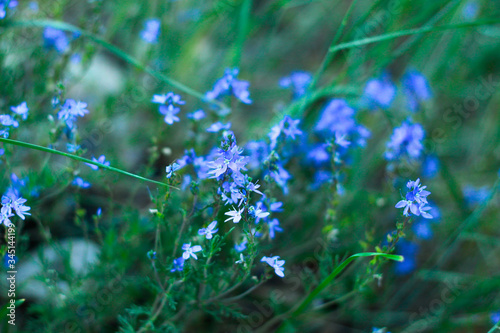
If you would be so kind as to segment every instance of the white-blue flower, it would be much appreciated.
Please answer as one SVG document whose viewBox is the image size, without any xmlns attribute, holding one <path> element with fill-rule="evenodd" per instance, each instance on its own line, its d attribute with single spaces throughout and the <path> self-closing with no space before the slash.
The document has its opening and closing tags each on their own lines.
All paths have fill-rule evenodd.
<svg viewBox="0 0 500 333">
<path fill-rule="evenodd" d="M 219 230 L 215 228 L 217 224 L 217 221 L 212 221 L 214 222 L 210 223 L 208 227 L 200 229 L 198 232 L 199 235 L 205 235 L 206 237 L 206 239 L 212 239 L 213 235 L 214 234 Z"/>
<path fill-rule="evenodd" d="M 185 261 L 191 257 L 197 260 L 198 258 L 195 253 L 201 251 L 202 251 L 202 247 L 200 245 L 196 245 L 192 247 L 191 248 L 191 243 L 185 243 L 187 244 L 183 244 L 182 248 L 184 251 L 182 256 Z"/>
</svg>

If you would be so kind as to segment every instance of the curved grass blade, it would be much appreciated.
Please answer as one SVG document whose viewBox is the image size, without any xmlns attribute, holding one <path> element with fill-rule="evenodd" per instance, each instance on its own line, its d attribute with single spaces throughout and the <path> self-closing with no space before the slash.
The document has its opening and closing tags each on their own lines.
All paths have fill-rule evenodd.
<svg viewBox="0 0 500 333">
<path fill-rule="evenodd" d="M 338 266 L 337 266 L 333 272 L 329 275 L 307 296 L 292 313 L 291 317 L 297 316 L 304 312 L 308 305 L 315 299 L 317 295 L 327 287 L 351 262 L 358 258 L 376 256 L 396 261 L 403 261 L 404 257 L 399 255 L 395 255 L 382 253 L 367 252 L 365 253 L 361 253 L 355 254 L 349 257 Z"/>
<path fill-rule="evenodd" d="M 491 20 L 483 20 L 466 23 L 458 24 L 447 25 L 437 26 L 429 26 L 411 29 L 403 30 L 362 39 L 344 43 L 339 44 L 330 48 L 328 52 L 335 53 L 341 50 L 353 48 L 384 41 L 394 39 L 401 37 L 419 34 L 430 33 L 443 32 L 449 30 L 460 29 L 472 27 L 485 25 L 496 24 L 500 23 L 500 19 L 495 19 Z"/>
<path fill-rule="evenodd" d="M 40 27 L 40 28 L 49 27 L 78 34 L 87 38 L 106 49 L 129 64 L 165 83 L 175 88 L 203 101 L 217 106 L 224 109 L 229 109 L 226 105 L 220 101 L 207 99 L 204 94 L 193 89 L 155 70 L 148 66 L 142 64 L 138 60 L 116 46 L 100 38 L 94 34 L 85 30 L 83 30 L 71 24 L 64 22 L 52 20 L 32 20 L 28 21 L 9 21 L 1 25 L 2 28 Z"/>
<path fill-rule="evenodd" d="M 71 159 L 90 164 L 95 165 L 101 168 L 132 177 L 140 180 L 153 183 L 159 185 L 173 188 L 178 189 L 177 187 L 172 186 L 165 183 L 146 178 L 123 170 L 113 167 L 102 164 L 76 155 L 70 154 L 64 152 L 49 148 L 25 142 L 10 139 L 0 138 L 0 142 L 2 142 L 6 144 L 10 144 L 27 148 L 40 151 L 63 156 Z"/>
</svg>

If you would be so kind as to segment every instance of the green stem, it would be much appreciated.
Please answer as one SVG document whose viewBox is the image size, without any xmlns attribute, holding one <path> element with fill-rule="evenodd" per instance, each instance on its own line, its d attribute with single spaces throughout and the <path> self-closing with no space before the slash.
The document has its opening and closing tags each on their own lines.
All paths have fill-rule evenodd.
<svg viewBox="0 0 500 333">
<path fill-rule="evenodd" d="M 336 267 L 333 272 L 329 275 L 298 305 L 296 309 L 292 310 L 289 315 L 286 313 L 282 315 L 275 317 L 277 321 L 290 317 L 294 318 L 302 314 L 307 308 L 310 304 L 325 288 L 329 286 L 332 282 L 352 261 L 358 258 L 375 256 L 379 256 L 388 259 L 398 261 L 402 261 L 404 260 L 403 256 L 383 253 L 367 252 L 365 253 L 361 253 L 355 254 L 349 257 Z M 281 331 L 284 327 L 280 326 L 277 331 Z"/>
<path fill-rule="evenodd" d="M 3 138 L 0 138 L 0 142 L 7 144 L 11 144 L 31 149 L 45 152 L 66 157 L 71 159 L 90 164 L 95 165 L 101 168 L 111 171 L 115 172 L 135 178 L 144 181 L 153 183 L 158 185 L 170 187 L 177 189 L 177 187 L 172 186 L 165 183 L 146 178 L 123 170 L 113 167 L 109 166 L 75 155 L 69 154 L 64 152 L 49 148 L 33 144 L 15 140 Z"/>
</svg>

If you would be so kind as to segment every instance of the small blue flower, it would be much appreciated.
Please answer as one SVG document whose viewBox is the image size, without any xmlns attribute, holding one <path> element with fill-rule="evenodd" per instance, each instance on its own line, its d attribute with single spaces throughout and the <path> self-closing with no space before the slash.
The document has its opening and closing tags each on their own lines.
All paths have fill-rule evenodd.
<svg viewBox="0 0 500 333">
<path fill-rule="evenodd" d="M 420 220 L 415 223 L 412 226 L 413 231 L 415 232 L 416 236 L 422 239 L 427 240 L 431 239 L 433 236 L 433 234 L 429 221 L 425 220 Z"/>
<path fill-rule="evenodd" d="M 151 250 L 147 252 L 147 257 L 151 260 L 156 260 L 157 256 L 157 255 L 156 251 Z"/>
<path fill-rule="evenodd" d="M 11 107 L 11 111 L 21 116 L 23 120 L 26 120 L 28 115 L 29 110 L 26 102 L 22 102 L 20 105 Z"/>
<path fill-rule="evenodd" d="M 81 147 L 82 146 L 74 144 L 68 143 L 67 143 L 66 147 L 68 152 L 72 153 L 76 153 Z"/>
<path fill-rule="evenodd" d="M 490 192 L 490 188 L 487 186 L 480 187 L 478 188 L 475 187 L 470 185 L 466 185 L 463 190 L 464 197 L 466 202 L 469 206 L 474 206 L 479 204 L 485 201 L 488 196 Z"/>
<path fill-rule="evenodd" d="M 9 195 L 3 195 L 1 201 L 2 205 L 1 212 L 4 219 L 12 216 L 13 212 L 19 216 L 23 221 L 26 215 L 32 215 L 28 212 L 31 208 L 28 206 L 24 205 L 28 200 L 20 197 L 13 193 Z"/>
<path fill-rule="evenodd" d="M 209 132 L 214 133 L 218 132 L 222 130 L 229 130 L 231 127 L 231 122 L 229 122 L 226 124 L 224 124 L 220 122 L 216 122 L 209 126 L 206 131 Z"/>
<path fill-rule="evenodd" d="M 396 87 L 390 79 L 387 74 L 383 74 L 380 78 L 374 78 L 368 81 L 365 87 L 364 92 L 364 99 L 368 104 L 371 109 L 379 108 L 386 109 L 390 107 L 396 95 Z"/>
<path fill-rule="evenodd" d="M 432 93 L 428 82 L 424 75 L 417 71 L 412 70 L 403 75 L 402 82 L 407 100 L 408 108 L 413 112 L 417 111 L 420 103 L 428 100 L 432 97 Z"/>
<path fill-rule="evenodd" d="M 432 208 L 428 206 L 427 196 L 432 193 L 424 189 L 427 187 L 419 185 L 420 179 L 415 180 L 417 181 L 410 181 L 407 183 L 407 187 L 409 190 L 406 195 L 405 199 L 398 202 L 395 207 L 398 208 L 405 208 L 403 213 L 405 216 L 409 216 L 409 210 L 413 214 L 417 216 L 421 216 L 427 219 L 432 219 L 433 217 L 427 211 Z"/>
<path fill-rule="evenodd" d="M 285 260 L 279 260 L 280 256 L 268 257 L 264 256 L 261 260 L 261 262 L 265 262 L 269 265 L 275 270 L 275 274 L 279 276 L 280 277 L 284 277 L 284 267 L 281 267 L 285 264 Z"/>
<path fill-rule="evenodd" d="M 198 231 L 198 234 L 201 235 L 206 235 L 206 239 L 212 239 L 213 235 L 214 234 L 219 230 L 215 228 L 217 224 L 217 221 L 212 221 L 207 228 L 203 228 Z"/>
<path fill-rule="evenodd" d="M 247 247 L 248 240 L 245 238 L 244 238 L 241 243 L 237 244 L 236 243 L 234 247 L 237 252 L 243 252 Z"/>
<path fill-rule="evenodd" d="M 179 170 L 182 167 L 177 163 L 175 162 L 170 165 L 166 167 L 167 178 L 171 178 L 175 171 Z"/>
<path fill-rule="evenodd" d="M 172 273 L 178 271 L 183 271 L 184 265 L 184 259 L 182 256 L 178 258 L 173 260 L 173 268 L 171 270 Z"/>
<path fill-rule="evenodd" d="M 269 235 L 271 239 L 274 239 L 275 237 L 275 232 L 283 232 L 283 229 L 280 227 L 278 218 L 277 220 L 276 218 L 273 219 L 267 223 L 269 230 Z"/>
<path fill-rule="evenodd" d="M 20 125 L 19 124 L 12 116 L 8 115 L 0 115 L 0 124 L 4 126 L 12 126 L 15 128 L 16 128 Z"/>
<path fill-rule="evenodd" d="M 202 251 L 202 247 L 200 245 L 196 245 L 191 247 L 191 243 L 185 243 L 187 244 L 183 244 L 182 248 L 184 251 L 182 256 L 185 261 L 191 257 L 197 260 L 198 258 L 195 253 L 201 251 Z"/>
<path fill-rule="evenodd" d="M 388 142 L 385 153 L 385 158 L 390 161 L 396 160 L 404 156 L 413 159 L 418 159 L 420 156 L 423 149 L 423 145 L 422 142 L 425 136 L 425 132 L 420 124 L 413 124 L 408 121 L 403 123 L 400 127 L 395 128 L 389 142 Z"/>
<path fill-rule="evenodd" d="M 188 118 L 194 120 L 194 121 L 198 121 L 205 118 L 206 116 L 205 112 L 204 111 L 200 109 L 201 110 L 197 110 L 187 115 Z"/>
<path fill-rule="evenodd" d="M 490 319 L 492 323 L 492 324 L 496 324 L 500 322 L 500 311 L 496 311 L 498 312 L 494 312 L 490 314 Z"/>
<path fill-rule="evenodd" d="M 182 101 L 181 96 L 176 94 L 172 92 L 168 92 L 170 93 L 159 95 L 157 94 L 153 95 L 153 97 L 152 102 L 158 104 L 167 104 L 180 105 L 184 105 L 186 101 Z"/>
<path fill-rule="evenodd" d="M 96 212 L 96 216 L 100 217 L 102 215 L 102 211 L 101 207 L 99 207 Z"/>
<path fill-rule="evenodd" d="M 13 9 L 18 6 L 18 1 L 16 0 L 0 0 L 0 19 L 1 19 L 5 18 L 6 14 L 6 9 L 8 8 Z"/>
<path fill-rule="evenodd" d="M 310 73 L 303 71 L 295 71 L 297 72 L 292 72 L 290 76 L 284 77 L 279 81 L 279 85 L 283 88 L 291 88 L 293 93 L 293 98 L 299 98 L 303 96 L 306 92 L 309 85 L 312 79 L 312 75 Z"/>
<path fill-rule="evenodd" d="M 440 163 L 438 157 L 434 155 L 430 155 L 426 156 L 422 164 L 422 175 L 426 178 L 434 178 L 437 174 L 439 171 L 440 167 Z"/>
<path fill-rule="evenodd" d="M 417 255 L 419 250 L 419 246 L 413 242 L 407 241 L 403 239 L 398 242 L 397 247 L 397 253 L 404 257 L 404 261 L 400 262 L 396 262 L 395 267 L 395 273 L 398 275 L 405 275 L 410 273 L 416 269 L 417 263 Z"/>
<path fill-rule="evenodd" d="M 144 25 L 144 29 L 142 30 L 140 34 L 141 38 L 142 39 L 148 43 L 153 44 L 157 43 L 159 35 L 160 29 L 161 24 L 159 19 L 153 18 L 145 21 Z"/>
<path fill-rule="evenodd" d="M 480 7 L 477 1 L 468 1 L 463 8 L 462 13 L 463 18 L 467 21 L 471 21 L 475 19 L 479 13 Z"/>
<path fill-rule="evenodd" d="M 67 99 L 63 105 L 58 113 L 58 119 L 64 120 L 69 128 L 73 128 L 74 123 L 77 117 L 81 117 L 90 112 L 86 109 L 87 103 L 82 102 L 71 99 Z"/>
<path fill-rule="evenodd" d="M 53 48 L 60 53 L 66 52 L 69 48 L 69 41 L 64 31 L 50 27 L 46 27 L 44 31 L 43 35 L 45 43 L 45 47 L 49 49 Z"/>
<path fill-rule="evenodd" d="M 381 328 L 373 327 L 372 329 L 372 333 L 392 333 L 386 330 L 388 329 L 384 328 Z"/>
<path fill-rule="evenodd" d="M 271 149 L 275 149 L 279 136 L 283 133 L 285 136 L 285 138 L 289 138 L 295 140 L 296 136 L 303 135 L 302 131 L 298 129 L 298 125 L 301 121 L 298 119 L 293 119 L 286 114 L 283 119 L 276 125 L 271 128 L 271 132 L 268 135 L 270 139 L 271 143 L 270 145 Z"/>
<path fill-rule="evenodd" d="M 77 177 L 73 180 L 72 185 L 77 186 L 84 189 L 88 188 L 92 185 L 88 182 L 87 182 L 80 177 Z"/>
<path fill-rule="evenodd" d="M 106 166 L 109 166 L 110 164 L 110 162 L 105 160 L 105 155 L 101 155 L 97 160 L 95 157 L 92 157 L 92 161 L 95 162 L 102 164 Z M 96 170 L 100 169 L 99 168 L 98 166 L 93 164 L 87 163 L 84 164 L 88 165 L 91 169 Z"/>
<path fill-rule="evenodd" d="M 179 122 L 181 120 L 176 116 L 180 111 L 180 109 L 176 107 L 172 104 L 167 105 L 169 106 L 161 105 L 160 104 L 159 111 L 160 113 L 165 116 L 164 120 L 167 124 L 171 125 L 175 122 Z"/>
<path fill-rule="evenodd" d="M 224 75 L 221 79 L 217 80 L 214 86 L 213 90 L 206 93 L 206 99 L 216 99 L 226 95 L 233 95 L 237 98 L 242 102 L 246 104 L 251 104 L 250 94 L 248 90 L 249 82 L 236 79 L 240 71 L 236 68 L 233 69 L 226 69 Z"/>
</svg>

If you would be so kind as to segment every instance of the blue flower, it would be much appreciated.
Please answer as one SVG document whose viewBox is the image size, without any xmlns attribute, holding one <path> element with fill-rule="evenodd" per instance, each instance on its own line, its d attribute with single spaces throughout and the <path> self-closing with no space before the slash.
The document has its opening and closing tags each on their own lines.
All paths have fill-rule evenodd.
<svg viewBox="0 0 500 333">
<path fill-rule="evenodd" d="M 88 182 L 87 182 L 80 177 L 77 177 L 73 180 L 72 185 L 77 186 L 84 189 L 88 188 L 92 185 Z"/>
<path fill-rule="evenodd" d="M 479 13 L 480 7 L 477 1 L 468 1 L 464 6 L 462 11 L 462 15 L 465 20 L 470 21 L 475 19 Z"/>
<path fill-rule="evenodd" d="M 205 228 L 199 229 L 198 234 L 201 235 L 206 235 L 206 239 L 212 239 L 213 235 L 214 234 L 219 230 L 215 228 L 217 224 L 217 221 L 212 221 L 207 228 Z"/>
<path fill-rule="evenodd" d="M 487 186 L 485 186 L 477 188 L 473 186 L 469 185 L 466 185 L 463 190 L 464 197 L 466 202 L 469 206 L 472 206 L 477 205 L 485 201 L 488 196 L 490 192 L 490 188 Z"/>
<path fill-rule="evenodd" d="M 407 98 L 407 102 L 409 109 L 413 112 L 417 111 L 419 106 L 420 102 L 428 100 L 432 97 L 432 93 L 428 82 L 424 75 L 417 71 L 412 70 L 403 75 L 402 82 L 404 89 L 405 94 Z"/>
<path fill-rule="evenodd" d="M 226 95 L 233 95 L 237 98 L 242 102 L 246 104 L 251 104 L 250 94 L 248 90 L 249 82 L 236 79 L 240 71 L 236 68 L 232 69 L 226 69 L 224 75 L 221 79 L 217 80 L 214 86 L 213 90 L 206 93 L 206 99 L 216 99 Z"/>
<path fill-rule="evenodd" d="M 45 47 L 49 49 L 53 48 L 59 52 L 59 53 L 63 53 L 69 49 L 69 41 L 64 31 L 50 27 L 46 27 L 43 34 L 44 39 L 45 43 Z"/>
<path fill-rule="evenodd" d="M 72 99 L 67 99 L 63 105 L 58 113 L 58 119 L 64 120 L 69 128 L 73 128 L 74 123 L 77 117 L 81 117 L 90 112 L 86 109 L 87 103 L 82 102 L 78 101 L 78 102 Z"/>
<path fill-rule="evenodd" d="M 407 241 L 403 239 L 398 242 L 397 247 L 397 253 L 404 257 L 404 261 L 400 262 L 396 262 L 395 267 L 395 273 L 398 275 L 405 275 L 412 272 L 416 268 L 417 264 L 417 255 L 419 250 L 419 246 L 413 242 Z"/>
<path fill-rule="evenodd" d="M 437 174 L 439 170 L 440 166 L 440 163 L 438 157 L 434 155 L 427 155 L 422 164 L 422 175 L 427 178 L 434 178 Z"/>
<path fill-rule="evenodd" d="M 23 120 L 26 120 L 28 115 L 29 110 L 26 102 L 22 102 L 20 105 L 11 107 L 11 111 L 21 116 Z"/>
<path fill-rule="evenodd" d="M 176 116 L 180 111 L 180 109 L 176 107 L 172 104 L 167 105 L 169 106 L 161 105 L 160 104 L 159 111 L 160 113 L 165 116 L 164 120 L 167 124 L 171 125 L 175 122 L 179 122 L 181 120 Z"/>
<path fill-rule="evenodd" d="M 4 195 L 1 200 L 2 206 L 1 211 L 3 219 L 13 216 L 14 211 L 23 221 L 26 215 L 32 215 L 28 212 L 31 208 L 23 204 L 28 200 L 18 196 L 16 196 L 13 192 L 9 195 Z M 5 220 L 3 222 L 5 225 Z"/>
<path fill-rule="evenodd" d="M 340 136 L 345 135 L 350 137 L 353 142 L 360 146 L 364 146 L 366 144 L 366 140 L 371 134 L 369 130 L 362 126 L 358 125 L 354 117 L 355 113 L 355 110 L 349 106 L 345 100 L 341 99 L 333 99 L 326 105 L 315 127 L 315 131 L 324 137 L 329 138 L 333 136 Z"/>
<path fill-rule="evenodd" d="M 490 319 L 492 323 L 492 324 L 496 324 L 500 322 L 500 311 L 496 311 L 498 312 L 494 312 L 490 314 Z"/>
<path fill-rule="evenodd" d="M 147 252 L 147 255 L 148 259 L 152 260 L 156 260 L 157 259 L 157 255 L 156 251 L 151 250 Z"/>
<path fill-rule="evenodd" d="M 244 151 L 240 148 L 233 142 L 230 146 L 221 148 L 218 149 L 218 156 L 216 160 L 207 164 L 212 170 L 208 173 L 214 175 L 210 178 L 217 178 L 231 169 L 234 180 L 238 176 L 242 177 L 241 170 L 246 170 L 245 165 L 247 164 L 248 156 L 243 156 L 240 154 Z"/>
<path fill-rule="evenodd" d="M 180 105 L 184 105 L 186 101 L 182 101 L 181 96 L 176 94 L 172 92 L 168 92 L 170 93 L 159 95 L 157 94 L 153 95 L 153 97 L 152 102 L 158 104 L 167 104 Z"/>
<path fill-rule="evenodd" d="M 152 44 L 157 43 L 160 29 L 160 20 L 155 18 L 153 18 L 145 21 L 144 25 L 144 29 L 142 30 L 140 34 L 141 38 L 142 39 L 148 43 Z"/>
<path fill-rule="evenodd" d="M 427 197 L 430 193 L 429 191 L 425 190 L 426 186 L 421 186 L 419 178 L 415 181 L 410 181 L 407 183 L 407 187 L 409 190 L 406 195 L 404 200 L 398 202 L 395 207 L 398 208 L 404 208 L 403 214 L 406 216 L 409 216 L 409 211 L 413 214 L 417 216 L 421 216 L 428 219 L 432 219 L 433 217 L 427 211 L 431 209 L 428 205 Z"/>
<path fill-rule="evenodd" d="M 408 121 L 403 123 L 400 127 L 395 128 L 393 133 L 386 147 L 385 158 L 390 161 L 396 160 L 404 156 L 406 156 L 412 159 L 418 159 L 420 156 L 423 149 L 422 141 L 425 136 L 424 130 L 420 124 L 412 124 Z"/>
<path fill-rule="evenodd" d="M 110 162 L 105 160 L 105 155 L 101 155 L 97 160 L 95 157 L 92 157 L 92 161 L 95 162 L 102 164 L 106 166 L 109 166 L 110 164 Z M 100 169 L 99 168 L 98 166 L 93 164 L 87 163 L 84 164 L 88 165 L 91 169 L 96 170 Z"/>
<path fill-rule="evenodd" d="M 275 149 L 277 142 L 278 137 L 283 133 L 285 136 L 285 138 L 289 138 L 295 141 L 296 135 L 302 135 L 302 131 L 298 129 L 298 125 L 300 122 L 299 118 L 298 120 L 293 119 L 286 114 L 283 119 L 276 125 L 271 128 L 271 132 L 267 135 L 270 137 L 271 144 L 270 145 L 271 149 Z"/>
<path fill-rule="evenodd" d="M 183 244 L 182 248 L 184 251 L 182 256 L 185 261 L 191 257 L 197 260 L 198 258 L 195 253 L 201 251 L 202 251 L 202 247 L 200 245 L 196 245 L 191 247 L 191 243 L 185 243 L 187 244 Z"/>
<path fill-rule="evenodd" d="M 427 220 L 420 220 L 418 221 L 412 225 L 412 228 L 416 235 L 418 237 L 425 240 L 431 239 L 433 237 L 433 233 L 430 224 Z"/>
<path fill-rule="evenodd" d="M 206 115 L 204 111 L 200 109 L 201 110 L 197 110 L 187 115 L 188 118 L 193 120 L 198 121 L 206 117 Z"/>
<path fill-rule="evenodd" d="M 242 214 L 244 210 L 243 208 L 238 210 L 233 207 L 233 210 L 227 212 L 224 214 L 230 217 L 223 222 L 226 222 L 232 220 L 233 223 L 239 223 L 239 222 L 242 218 Z"/>
<path fill-rule="evenodd" d="M 80 149 L 82 147 L 80 146 L 75 144 L 67 143 L 66 147 L 68 152 L 73 153 L 74 153 Z"/>
<path fill-rule="evenodd" d="M 364 92 L 364 99 L 372 110 L 378 107 L 385 109 L 390 107 L 396 95 L 396 87 L 390 79 L 387 74 L 383 74 L 380 78 L 374 78 L 368 81 L 365 87 Z"/>
<path fill-rule="evenodd" d="M 283 232 L 283 229 L 280 227 L 278 218 L 277 220 L 276 218 L 273 219 L 267 223 L 269 230 L 269 235 L 271 239 L 274 239 L 275 237 L 275 232 Z"/>
<path fill-rule="evenodd" d="M 372 329 L 372 333 L 392 333 L 388 331 L 387 332 L 386 328 L 381 328 L 373 327 Z"/>
<path fill-rule="evenodd" d="M 0 19 L 1 19 L 5 18 L 6 14 L 6 9 L 8 8 L 13 9 L 18 6 L 18 1 L 16 0 L 0 0 Z"/>
<path fill-rule="evenodd" d="M 209 126 L 206 131 L 209 132 L 214 133 L 218 132 L 222 130 L 229 130 L 231 127 L 231 122 L 226 123 L 228 124 L 223 124 L 220 122 L 216 122 Z"/>
<path fill-rule="evenodd" d="M 179 170 L 182 167 L 179 164 L 174 162 L 170 165 L 166 167 L 167 178 L 171 178 L 175 171 Z"/>
<path fill-rule="evenodd" d="M 236 251 L 238 252 L 242 252 L 246 249 L 248 241 L 245 237 L 240 244 L 235 244 L 235 246 L 234 246 Z"/>
<path fill-rule="evenodd" d="M 178 258 L 173 260 L 173 269 L 172 267 L 171 272 L 182 271 L 183 271 L 184 265 L 184 259 L 182 256 Z"/>
<path fill-rule="evenodd" d="M 279 260 L 280 256 L 268 257 L 264 256 L 261 260 L 261 262 L 265 262 L 269 265 L 275 270 L 275 274 L 279 276 L 280 277 L 284 277 L 284 267 L 281 267 L 285 264 L 285 260 Z"/>
<path fill-rule="evenodd" d="M 291 75 L 287 77 L 284 77 L 279 81 L 279 85 L 283 88 L 291 88 L 293 93 L 293 98 L 299 98 L 303 96 L 306 92 L 309 85 L 312 79 L 312 75 L 310 73 L 303 71 L 296 71 L 291 73 Z"/>
</svg>

